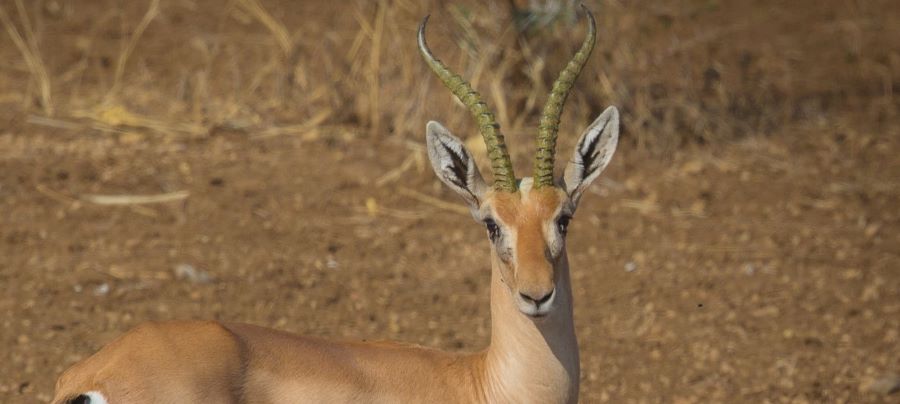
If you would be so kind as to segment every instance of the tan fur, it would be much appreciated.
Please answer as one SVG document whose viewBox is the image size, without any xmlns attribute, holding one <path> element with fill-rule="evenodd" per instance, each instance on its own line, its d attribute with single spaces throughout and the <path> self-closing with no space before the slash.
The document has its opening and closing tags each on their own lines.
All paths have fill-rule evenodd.
<svg viewBox="0 0 900 404">
<path fill-rule="evenodd" d="M 494 208 L 499 219 L 513 231 L 515 236 L 515 259 L 512 265 L 514 274 L 511 278 L 509 286 L 520 293 L 536 297 L 545 295 L 553 290 L 555 279 L 553 262 L 547 258 L 549 254 L 545 231 L 545 224 L 553 222 L 561 202 L 560 198 L 564 197 L 557 188 L 548 187 L 535 190 L 525 188 L 521 194 L 499 194 L 495 197 Z"/>
<path fill-rule="evenodd" d="M 242 377 L 245 354 L 234 336 L 226 327 L 214 322 L 174 322 L 144 323 L 110 343 L 94 355 L 76 364 L 62 374 L 57 383 L 57 397 L 54 402 L 90 391 L 101 391 L 112 402 L 145 403 L 156 402 L 234 402 L 237 398 L 237 386 L 222 381 L 236 380 Z"/>
<path fill-rule="evenodd" d="M 74 365 L 58 379 L 55 403 L 61 403 L 88 391 L 100 391 L 110 403 L 276 403 L 291 402 L 346 403 L 453 402 L 464 403 L 572 403 L 577 401 L 579 376 L 578 352 L 572 319 L 572 302 L 567 258 L 563 249 L 556 257 L 548 257 L 547 233 L 567 196 L 553 187 L 530 192 L 526 187 L 515 194 L 493 194 L 484 199 L 483 208 L 491 210 L 515 235 L 514 264 L 505 263 L 493 250 L 491 292 L 492 333 L 489 348 L 474 354 L 455 354 L 409 345 L 381 342 L 341 342 L 300 336 L 250 325 L 209 322 L 178 322 L 146 323 L 125 334 L 90 357 Z M 523 291 L 538 293 L 555 288 L 557 295 L 552 313 L 544 318 L 531 318 L 518 310 L 515 293 Z M 508 285 L 504 273 L 513 275 Z"/>
</svg>

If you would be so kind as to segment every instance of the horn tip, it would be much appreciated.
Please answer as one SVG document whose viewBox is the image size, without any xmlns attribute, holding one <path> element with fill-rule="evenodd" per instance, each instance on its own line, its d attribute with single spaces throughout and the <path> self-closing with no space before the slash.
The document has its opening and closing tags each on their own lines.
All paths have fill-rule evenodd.
<svg viewBox="0 0 900 404">
<path fill-rule="evenodd" d="M 425 32 L 425 25 L 428 24 L 428 19 L 431 18 L 431 14 L 426 14 L 425 16 L 419 24 L 419 36 L 422 36 Z"/>
<path fill-rule="evenodd" d="M 425 37 L 425 33 L 426 25 L 430 17 L 430 13 L 424 17 L 419 26 L 417 34 L 417 40 L 419 49 L 422 54 L 426 56 L 426 60 L 427 59 L 433 58 L 429 49 L 428 48 Z"/>
<path fill-rule="evenodd" d="M 589 8 L 583 3 L 581 3 L 580 6 L 587 16 L 589 21 L 592 26 L 595 25 L 595 20 L 593 14 Z"/>
</svg>

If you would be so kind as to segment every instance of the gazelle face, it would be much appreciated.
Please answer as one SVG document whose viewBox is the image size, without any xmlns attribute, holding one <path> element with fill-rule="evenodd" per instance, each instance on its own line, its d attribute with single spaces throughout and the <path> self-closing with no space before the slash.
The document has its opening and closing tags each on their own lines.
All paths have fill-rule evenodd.
<svg viewBox="0 0 900 404">
<path fill-rule="evenodd" d="M 522 313 L 532 317 L 552 315 L 558 283 L 567 259 L 565 250 L 568 225 L 585 190 L 599 175 L 609 162 L 616 147 L 618 135 L 618 112 L 612 107 L 606 110 L 584 131 L 566 168 L 564 177 L 557 181 L 557 185 L 534 188 L 532 178 L 525 178 L 520 181 L 515 192 L 505 192 L 489 188 L 485 183 L 470 154 L 461 141 L 436 121 L 427 125 L 427 148 L 433 169 L 440 179 L 466 201 L 475 220 L 485 226 L 494 259 L 499 267 L 501 278 Z"/>
<path fill-rule="evenodd" d="M 486 227 L 494 259 L 498 261 L 501 277 L 521 312 L 532 317 L 542 317 L 548 315 L 554 307 L 556 288 L 561 272 L 558 268 L 566 261 L 565 241 L 568 225 L 574 213 L 574 205 L 562 189 L 554 187 L 531 188 L 531 178 L 525 178 L 520 184 L 518 193 L 494 193 L 487 195 L 477 213 L 481 221 Z"/>
</svg>

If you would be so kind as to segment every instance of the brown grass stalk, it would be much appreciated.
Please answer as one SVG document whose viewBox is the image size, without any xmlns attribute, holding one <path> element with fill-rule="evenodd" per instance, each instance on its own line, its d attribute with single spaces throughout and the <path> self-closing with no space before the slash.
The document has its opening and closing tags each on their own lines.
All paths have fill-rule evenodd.
<svg viewBox="0 0 900 404">
<path fill-rule="evenodd" d="M 404 187 L 399 187 L 398 192 L 403 195 L 440 209 L 462 214 L 467 216 L 471 214 L 468 209 L 456 203 L 450 203 L 429 195 Z"/>
<path fill-rule="evenodd" d="M 278 46 L 286 57 L 290 55 L 293 48 L 293 42 L 288 30 L 282 23 L 277 20 L 260 4 L 258 0 L 238 0 L 238 4 L 247 12 L 259 21 L 263 26 L 267 28 L 275 40 Z"/>
<path fill-rule="evenodd" d="M 320 126 L 333 114 L 333 110 L 327 109 L 323 109 L 302 124 L 283 127 L 271 127 L 252 136 L 251 139 L 259 140 L 284 135 L 304 134 L 314 130 Z"/>
<path fill-rule="evenodd" d="M 114 75 L 113 83 L 110 89 L 107 93 L 105 101 L 109 102 L 117 95 L 121 88 L 121 81 L 128 61 L 143 33 L 159 12 L 159 0 L 152 0 L 142 19 L 136 27 L 118 58 Z"/>
<path fill-rule="evenodd" d="M 164 203 L 183 200 L 188 198 L 190 194 L 188 191 L 177 191 L 172 193 L 141 195 L 108 195 L 86 194 L 79 198 L 84 201 L 99 205 L 108 205 L 117 206 L 138 205 Z"/>
<path fill-rule="evenodd" d="M 378 137 L 381 131 L 381 115 L 379 101 L 380 85 L 381 55 L 387 5 L 384 0 L 380 0 L 377 5 L 377 10 L 373 26 L 372 35 L 372 44 L 369 56 L 369 65 L 366 74 L 369 86 L 368 92 L 369 98 L 369 115 L 370 131 L 373 136 Z"/>
<path fill-rule="evenodd" d="M 54 112 L 51 95 L 51 81 L 44 63 L 41 57 L 37 42 L 32 28 L 21 0 L 16 0 L 16 5 L 25 34 L 27 39 L 23 38 L 5 10 L 0 6 L 0 18 L 11 39 L 25 61 L 32 78 L 38 86 L 40 93 L 40 100 L 43 111 L 48 116 L 52 116 Z"/>
</svg>

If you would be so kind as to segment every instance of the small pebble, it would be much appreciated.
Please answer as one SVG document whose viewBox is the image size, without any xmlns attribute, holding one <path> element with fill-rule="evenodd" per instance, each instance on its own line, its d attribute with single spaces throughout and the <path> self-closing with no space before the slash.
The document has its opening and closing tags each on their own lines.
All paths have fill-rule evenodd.
<svg viewBox="0 0 900 404">
<path fill-rule="evenodd" d="M 900 375 L 894 374 L 889 374 L 878 378 L 867 379 L 862 382 L 860 386 L 861 391 L 887 395 L 900 392 Z"/>
<path fill-rule="evenodd" d="M 110 288 L 109 284 L 104 282 L 94 288 L 93 293 L 96 296 L 104 296 L 108 294 L 110 290 Z"/>
<path fill-rule="evenodd" d="M 175 266 L 174 270 L 175 278 L 183 280 L 187 280 L 194 283 L 198 283 L 202 284 L 211 282 L 213 279 L 207 272 L 197 269 L 192 265 L 183 263 Z"/>
<path fill-rule="evenodd" d="M 746 264 L 743 269 L 744 269 L 744 273 L 748 275 L 753 275 L 756 271 L 756 269 L 753 264 Z"/>
<path fill-rule="evenodd" d="M 630 261 L 625 264 L 624 268 L 626 272 L 632 272 L 636 270 L 637 269 L 637 265 L 634 261 Z"/>
<path fill-rule="evenodd" d="M 334 257 L 329 256 L 326 261 L 326 267 L 330 269 L 336 269 L 339 267 L 339 263 L 334 259 Z"/>
</svg>

